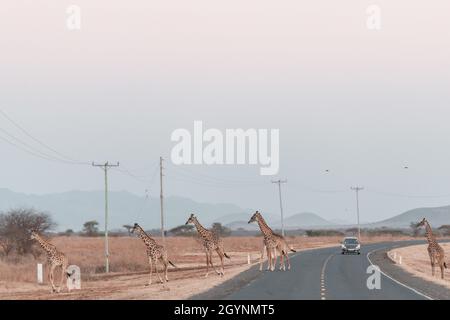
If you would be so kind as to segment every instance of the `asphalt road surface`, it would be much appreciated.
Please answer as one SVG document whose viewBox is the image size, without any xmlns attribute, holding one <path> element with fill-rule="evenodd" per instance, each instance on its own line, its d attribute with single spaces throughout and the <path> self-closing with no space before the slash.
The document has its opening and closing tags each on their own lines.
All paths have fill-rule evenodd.
<svg viewBox="0 0 450 320">
<path fill-rule="evenodd" d="M 386 251 L 396 247 L 423 243 L 423 241 L 404 241 L 399 242 L 371 244 L 362 246 L 360 255 L 353 254 L 341 255 L 339 247 L 308 250 L 291 255 L 291 271 L 259 272 L 259 265 L 254 267 L 222 285 L 194 298 L 195 299 L 238 299 L 276 300 L 280 299 L 297 300 L 328 300 L 332 299 L 355 300 L 367 300 L 376 299 L 399 300 L 450 299 L 450 290 L 410 275 L 394 264 L 386 256 Z M 368 267 L 373 264 L 379 266 L 381 271 L 380 278 L 380 288 L 369 289 L 366 282 L 373 272 L 368 273 Z"/>
</svg>

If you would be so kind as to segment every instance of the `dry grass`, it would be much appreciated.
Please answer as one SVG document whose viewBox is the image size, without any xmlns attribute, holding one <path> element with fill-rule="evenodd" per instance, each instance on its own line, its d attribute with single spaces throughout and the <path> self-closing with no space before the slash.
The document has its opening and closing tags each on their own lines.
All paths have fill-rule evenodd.
<svg viewBox="0 0 450 320">
<path fill-rule="evenodd" d="M 422 245 L 417 245 L 400 248 L 388 252 L 390 258 L 407 271 L 426 280 L 440 284 L 450 288 L 450 269 L 444 269 L 444 280 L 440 279 L 441 273 L 439 266 L 436 266 L 435 271 L 435 276 L 433 277 L 431 273 L 431 266 L 426 244 Z M 450 265 L 450 243 L 440 243 L 446 254 L 446 259 L 447 265 Z M 400 256 L 401 258 L 401 265 L 400 262 Z"/>
</svg>

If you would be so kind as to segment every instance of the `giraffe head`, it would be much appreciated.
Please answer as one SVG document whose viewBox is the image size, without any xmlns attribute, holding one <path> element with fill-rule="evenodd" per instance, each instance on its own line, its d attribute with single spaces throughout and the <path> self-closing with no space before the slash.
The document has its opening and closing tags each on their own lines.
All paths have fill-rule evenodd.
<svg viewBox="0 0 450 320">
<path fill-rule="evenodd" d="M 38 234 L 35 230 L 31 230 L 30 236 L 30 240 L 34 240 L 38 238 Z"/>
<path fill-rule="evenodd" d="M 195 223 L 194 222 L 196 218 L 194 214 L 191 214 L 187 221 L 186 221 L 185 225 L 187 225 L 191 223 Z"/>
<path fill-rule="evenodd" d="M 260 215 L 259 211 L 256 211 L 252 216 L 248 222 L 249 224 L 253 222 L 258 221 L 258 219 L 260 216 Z"/>
<path fill-rule="evenodd" d="M 138 228 L 140 228 L 139 224 L 137 223 L 135 223 L 133 227 L 130 229 L 130 233 L 134 233 Z"/>
<path fill-rule="evenodd" d="M 427 222 L 428 224 L 428 221 L 424 218 L 415 226 L 420 227 L 424 226 Z"/>
</svg>

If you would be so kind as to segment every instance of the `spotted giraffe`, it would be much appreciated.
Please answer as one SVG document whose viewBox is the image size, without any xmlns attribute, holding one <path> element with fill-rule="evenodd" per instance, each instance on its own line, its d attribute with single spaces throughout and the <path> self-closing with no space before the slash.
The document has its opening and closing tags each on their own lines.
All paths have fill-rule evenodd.
<svg viewBox="0 0 450 320">
<path fill-rule="evenodd" d="M 133 227 L 130 231 L 132 233 L 136 233 L 138 236 L 144 243 L 146 247 L 148 259 L 150 267 L 149 281 L 147 285 L 151 285 L 152 281 L 153 265 L 154 263 L 156 272 L 161 283 L 165 283 L 164 282 L 159 273 L 158 268 L 158 260 L 162 263 L 164 267 L 164 276 L 167 283 L 169 281 L 168 276 L 168 268 L 169 264 L 176 268 L 176 267 L 168 258 L 167 252 L 164 246 L 157 244 L 155 240 L 148 235 L 142 228 L 139 224 L 135 223 Z"/>
<path fill-rule="evenodd" d="M 223 260 L 225 256 L 228 260 L 230 257 L 225 253 L 222 242 L 218 236 L 213 232 L 203 227 L 193 213 L 192 213 L 185 224 L 194 224 L 203 242 L 203 246 L 205 250 L 206 256 L 207 271 L 206 272 L 205 277 L 208 277 L 209 273 L 209 264 L 214 269 L 217 274 L 223 276 L 224 274 L 224 264 Z M 213 264 L 212 259 L 212 251 L 214 250 L 216 251 L 221 261 L 221 271 L 218 271 Z"/>
<path fill-rule="evenodd" d="M 286 270 L 284 259 L 284 257 L 287 261 L 288 265 L 288 269 L 290 270 L 290 262 L 288 254 L 289 251 L 296 252 L 295 250 L 288 245 L 284 237 L 275 233 L 268 225 L 258 210 L 252 216 L 248 222 L 248 223 L 257 222 L 263 235 L 263 247 L 261 251 L 260 264 L 260 272 L 263 266 L 264 251 L 267 250 L 268 262 L 267 270 L 274 271 L 276 263 L 277 257 L 277 250 L 280 254 L 280 270 Z"/>
<path fill-rule="evenodd" d="M 42 248 L 46 253 L 50 268 L 49 275 L 49 280 L 51 284 L 52 288 L 52 293 L 57 292 L 59 293 L 64 280 L 71 275 L 67 271 L 68 261 L 67 257 L 62 252 L 58 251 L 54 245 L 47 241 L 39 235 L 36 231 L 32 231 L 30 239 L 32 240 L 36 240 Z M 60 284 L 58 288 L 55 287 L 54 280 L 54 272 L 57 267 L 61 267 L 61 277 Z"/>
<path fill-rule="evenodd" d="M 447 265 L 445 261 L 445 253 L 442 247 L 438 243 L 432 231 L 432 229 L 428 221 L 424 217 L 423 220 L 417 224 L 418 227 L 425 226 L 425 235 L 427 239 L 428 243 L 428 247 L 427 249 L 429 254 L 432 270 L 432 275 L 435 276 L 435 264 L 439 265 L 441 272 L 441 278 L 444 279 L 444 268 L 447 268 Z"/>
</svg>

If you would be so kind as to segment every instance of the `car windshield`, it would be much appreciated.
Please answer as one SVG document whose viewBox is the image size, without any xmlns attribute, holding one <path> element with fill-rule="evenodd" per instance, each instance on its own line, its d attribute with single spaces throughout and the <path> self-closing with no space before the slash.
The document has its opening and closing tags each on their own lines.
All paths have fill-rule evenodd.
<svg viewBox="0 0 450 320">
<path fill-rule="evenodd" d="M 358 244 L 358 240 L 353 238 L 349 239 L 345 239 L 344 242 L 346 244 Z"/>
</svg>

